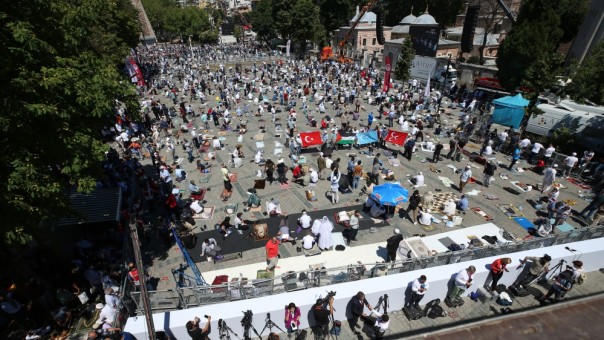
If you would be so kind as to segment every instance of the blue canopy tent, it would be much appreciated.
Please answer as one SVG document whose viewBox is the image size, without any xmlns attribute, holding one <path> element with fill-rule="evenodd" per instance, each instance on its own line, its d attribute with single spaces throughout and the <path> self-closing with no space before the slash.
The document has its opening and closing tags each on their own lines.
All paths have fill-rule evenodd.
<svg viewBox="0 0 604 340">
<path fill-rule="evenodd" d="M 524 99 L 521 94 L 516 94 L 518 95 L 499 98 L 493 101 L 495 108 L 492 118 L 492 122 L 517 129 L 519 128 L 525 113 L 525 107 L 529 104 L 529 100 Z"/>
</svg>

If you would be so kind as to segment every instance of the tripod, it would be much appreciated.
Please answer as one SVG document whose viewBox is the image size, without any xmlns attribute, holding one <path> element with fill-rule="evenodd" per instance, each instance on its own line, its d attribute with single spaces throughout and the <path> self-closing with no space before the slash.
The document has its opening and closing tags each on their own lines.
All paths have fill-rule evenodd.
<svg viewBox="0 0 604 340">
<path fill-rule="evenodd" d="M 565 260 L 561 259 L 558 264 L 552 268 L 547 272 L 539 276 L 532 281 L 531 281 L 529 285 L 531 285 L 537 282 L 548 281 L 556 277 L 563 272 Z"/>
<path fill-rule="evenodd" d="M 388 296 L 387 294 L 385 294 L 379 298 L 377 306 L 374 308 L 378 313 L 382 305 L 384 308 L 384 314 L 387 314 L 388 306 L 389 308 Z"/>
<path fill-rule="evenodd" d="M 271 320 L 270 313 L 267 313 L 267 317 L 265 321 L 265 325 L 261 332 L 260 331 L 260 335 L 259 335 L 256 333 L 261 339 L 261 334 L 263 334 L 267 327 L 269 328 L 269 332 L 272 332 L 272 328 L 275 327 L 283 333 L 285 333 L 282 329 Z"/>
<path fill-rule="evenodd" d="M 262 339 L 261 334 L 259 334 L 252 324 L 250 323 L 245 325 L 244 328 L 244 340 L 251 340 L 250 331 L 250 329 L 253 330 L 256 335 L 260 339 Z"/>
<path fill-rule="evenodd" d="M 224 340 L 231 340 L 230 334 L 232 333 L 237 339 L 241 340 L 237 334 L 222 320 L 219 320 L 218 326 L 219 328 L 219 339 Z"/>
</svg>

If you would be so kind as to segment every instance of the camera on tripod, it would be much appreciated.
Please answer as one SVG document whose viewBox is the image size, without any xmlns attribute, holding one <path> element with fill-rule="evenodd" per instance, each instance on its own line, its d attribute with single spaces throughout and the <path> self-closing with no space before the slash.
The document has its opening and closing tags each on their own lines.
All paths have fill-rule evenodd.
<svg viewBox="0 0 604 340">
<path fill-rule="evenodd" d="M 336 292 L 334 291 L 328 291 L 326 298 L 327 302 L 328 301 L 332 298 L 336 296 Z"/>
<path fill-rule="evenodd" d="M 242 312 L 244 315 L 243 319 L 241 320 L 241 324 L 243 327 L 247 327 L 251 326 L 252 323 L 253 313 L 251 310 L 246 310 L 248 311 Z"/>
</svg>

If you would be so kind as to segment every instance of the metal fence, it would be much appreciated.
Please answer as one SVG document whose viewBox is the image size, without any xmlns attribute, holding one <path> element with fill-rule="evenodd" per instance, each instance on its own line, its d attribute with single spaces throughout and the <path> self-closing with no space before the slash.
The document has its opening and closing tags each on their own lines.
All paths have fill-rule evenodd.
<svg viewBox="0 0 604 340">
<path fill-rule="evenodd" d="M 470 261 L 495 256 L 556 245 L 604 237 L 604 225 L 595 227 L 586 227 L 563 233 L 508 243 L 501 245 L 491 245 L 452 252 L 442 253 L 432 257 L 427 257 L 390 263 L 360 264 L 334 268 L 324 268 L 320 267 L 296 272 L 290 272 L 274 278 L 268 279 L 239 280 L 219 285 L 176 288 L 172 290 L 149 291 L 152 311 L 165 311 L 177 309 L 183 309 L 238 300 L 254 298 L 340 283 L 361 280 L 379 276 L 388 275 L 450 264 Z M 131 295 L 136 306 L 136 310 L 139 315 L 143 309 L 140 300 L 140 292 L 132 292 Z"/>
</svg>

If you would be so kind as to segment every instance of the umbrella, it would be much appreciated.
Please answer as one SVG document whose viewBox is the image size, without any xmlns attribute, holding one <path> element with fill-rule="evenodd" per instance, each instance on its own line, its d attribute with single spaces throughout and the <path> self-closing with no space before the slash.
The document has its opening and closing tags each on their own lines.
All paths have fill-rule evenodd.
<svg viewBox="0 0 604 340">
<path fill-rule="evenodd" d="M 386 183 L 381 185 L 373 187 L 373 192 L 371 195 L 371 197 L 383 205 L 390 206 L 395 206 L 401 203 L 408 201 L 409 194 L 407 189 L 403 188 L 397 183 Z"/>
</svg>

